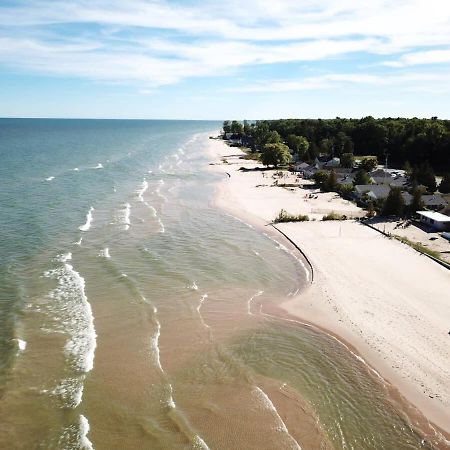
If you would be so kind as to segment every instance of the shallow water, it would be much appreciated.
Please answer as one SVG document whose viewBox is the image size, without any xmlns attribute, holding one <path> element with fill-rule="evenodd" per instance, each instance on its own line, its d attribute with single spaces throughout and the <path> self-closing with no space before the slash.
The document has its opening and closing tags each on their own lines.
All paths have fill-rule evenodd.
<svg viewBox="0 0 450 450">
<path fill-rule="evenodd" d="M 301 324 L 268 315 L 269 307 L 292 295 L 306 279 L 304 268 L 284 247 L 236 219 L 210 206 L 215 185 L 220 177 L 204 170 L 209 160 L 205 152 L 207 133 L 220 125 L 206 122 L 1 120 L 1 176 L 0 206 L 2 214 L 1 285 L 0 448 L 97 448 L 171 448 L 302 448 L 407 449 L 431 447 L 410 426 L 398 403 L 394 403 L 383 383 L 335 339 Z"/>
</svg>

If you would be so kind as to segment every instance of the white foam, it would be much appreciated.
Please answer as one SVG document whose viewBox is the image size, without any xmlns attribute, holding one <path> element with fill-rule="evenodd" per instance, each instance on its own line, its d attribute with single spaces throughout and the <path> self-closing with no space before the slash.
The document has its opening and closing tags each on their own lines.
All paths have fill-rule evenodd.
<svg viewBox="0 0 450 450">
<path fill-rule="evenodd" d="M 18 350 L 21 351 L 25 351 L 27 344 L 28 343 L 24 340 L 18 338 L 13 340 L 17 343 Z"/>
<path fill-rule="evenodd" d="M 276 419 L 277 425 L 277 430 L 286 434 L 291 442 L 291 448 L 294 448 L 298 450 L 302 450 L 298 443 L 289 432 L 285 424 L 274 405 L 266 393 L 256 385 L 253 392 L 258 399 L 263 408 L 268 410 L 272 412 Z"/>
<path fill-rule="evenodd" d="M 140 189 L 137 190 L 138 198 L 141 202 L 144 202 L 143 194 L 144 196 L 144 194 L 147 190 L 149 186 L 147 181 L 144 179 Z"/>
<path fill-rule="evenodd" d="M 167 404 L 171 409 L 176 408 L 176 405 L 173 398 L 173 389 L 171 384 L 169 382 L 168 386 L 169 390 L 169 394 Z"/>
<path fill-rule="evenodd" d="M 93 214 L 94 208 L 91 206 L 86 216 L 86 220 L 85 224 L 79 227 L 79 230 L 85 232 L 89 230 L 91 226 L 91 224 L 93 220 Z"/>
<path fill-rule="evenodd" d="M 94 167 L 94 169 L 102 169 L 103 167 L 104 166 L 100 163 L 98 163 L 97 166 Z"/>
<path fill-rule="evenodd" d="M 208 294 L 205 294 L 201 296 L 200 301 L 197 307 L 197 311 L 201 322 L 204 327 L 210 329 L 210 327 L 204 320 L 200 310 L 202 309 L 203 304 L 208 297 Z"/>
<path fill-rule="evenodd" d="M 84 386 L 84 376 L 78 377 L 63 379 L 55 389 L 51 393 L 56 396 L 60 397 L 66 407 L 74 408 L 78 407 L 81 403 L 83 394 Z"/>
<path fill-rule="evenodd" d="M 109 252 L 109 248 L 107 247 L 106 247 L 100 251 L 99 256 L 102 257 L 110 259 L 109 258 L 111 257 Z"/>
<path fill-rule="evenodd" d="M 52 176 L 50 176 L 44 179 L 47 181 L 51 181 L 56 177 Z"/>
<path fill-rule="evenodd" d="M 76 167 L 72 170 L 75 171 L 79 171 L 79 169 L 80 168 Z"/>
<path fill-rule="evenodd" d="M 257 297 L 261 296 L 262 295 L 264 291 L 261 290 L 259 291 L 247 301 L 247 313 L 250 315 L 254 315 L 251 311 L 251 304 L 253 300 Z"/>
<path fill-rule="evenodd" d="M 130 223 L 131 225 L 130 219 L 131 209 L 131 205 L 128 203 L 126 203 L 122 213 L 121 223 L 124 224 L 124 229 L 127 230 L 130 228 Z"/>
<path fill-rule="evenodd" d="M 87 419 L 84 415 L 80 415 L 80 420 L 79 437 L 80 445 L 82 450 L 94 450 L 93 444 L 91 442 L 87 437 L 87 435 L 90 431 L 90 427 L 89 423 Z"/>
<path fill-rule="evenodd" d="M 72 253 L 70 252 L 63 254 L 57 256 L 56 259 L 58 261 L 62 262 L 66 262 L 72 259 Z"/>
<path fill-rule="evenodd" d="M 189 287 L 188 285 L 188 289 L 197 291 L 198 289 L 198 287 L 195 280 L 194 280 L 192 284 Z"/>
<path fill-rule="evenodd" d="M 81 245 L 83 237 L 80 237 L 80 239 L 78 241 L 74 242 L 74 245 L 82 246 Z"/>
<path fill-rule="evenodd" d="M 64 331 L 68 336 L 64 349 L 67 356 L 76 370 L 83 372 L 89 372 L 93 367 L 94 357 L 96 345 L 96 334 L 94 326 L 94 319 L 91 306 L 85 293 L 85 279 L 68 263 L 66 259 L 63 263 L 62 267 L 45 273 L 45 275 L 58 280 L 58 286 L 48 296 L 53 299 L 51 307 L 56 314 L 56 320 L 59 320 L 60 331 Z"/>
<path fill-rule="evenodd" d="M 158 367 L 163 374 L 165 372 L 164 371 L 162 367 L 160 359 L 159 340 L 160 336 L 161 328 L 160 322 L 155 318 L 154 321 L 156 326 L 156 330 L 154 334 L 151 339 L 152 350 L 154 355 L 155 361 Z"/>
<path fill-rule="evenodd" d="M 195 435 L 192 440 L 192 445 L 193 449 L 205 450 L 209 450 L 209 448 L 207 444 L 205 442 L 199 435 Z"/>
<path fill-rule="evenodd" d="M 163 223 L 161 219 L 158 216 L 158 222 L 160 227 L 159 232 L 161 233 L 165 233 L 165 228 Z"/>
</svg>

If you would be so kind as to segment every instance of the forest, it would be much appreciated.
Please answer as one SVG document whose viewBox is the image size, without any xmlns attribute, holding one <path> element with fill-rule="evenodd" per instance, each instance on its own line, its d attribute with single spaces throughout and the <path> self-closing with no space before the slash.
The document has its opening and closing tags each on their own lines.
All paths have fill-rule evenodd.
<svg viewBox="0 0 450 450">
<path fill-rule="evenodd" d="M 402 168 L 407 163 L 413 167 L 428 162 L 438 175 L 450 171 L 450 121 L 434 117 L 430 119 L 408 118 L 385 118 L 377 119 L 370 116 L 360 119 L 346 119 L 338 117 L 334 119 L 292 119 L 264 120 L 253 122 L 225 121 L 223 125 L 224 132 L 233 134 L 242 139 L 243 144 L 256 151 L 263 149 L 266 144 L 285 142 L 303 161 L 311 161 L 317 156 L 324 154 L 339 157 L 343 154 L 352 153 L 359 156 L 376 156 L 383 164 L 387 159 L 389 167 Z"/>
</svg>

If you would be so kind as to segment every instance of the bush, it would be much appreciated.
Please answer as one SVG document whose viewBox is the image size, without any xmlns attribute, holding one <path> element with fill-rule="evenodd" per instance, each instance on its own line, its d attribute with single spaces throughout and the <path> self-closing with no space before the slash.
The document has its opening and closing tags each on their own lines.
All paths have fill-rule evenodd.
<svg viewBox="0 0 450 450">
<path fill-rule="evenodd" d="M 334 211 L 330 213 L 324 216 L 323 215 L 322 221 L 342 220 L 346 220 L 347 218 L 346 216 L 338 213 L 335 213 Z"/>
<path fill-rule="evenodd" d="M 298 222 L 309 221 L 309 217 L 306 215 L 300 215 L 302 214 L 297 215 L 293 215 L 289 214 L 283 209 L 282 209 L 277 217 L 275 218 L 274 223 L 293 222 Z"/>
</svg>

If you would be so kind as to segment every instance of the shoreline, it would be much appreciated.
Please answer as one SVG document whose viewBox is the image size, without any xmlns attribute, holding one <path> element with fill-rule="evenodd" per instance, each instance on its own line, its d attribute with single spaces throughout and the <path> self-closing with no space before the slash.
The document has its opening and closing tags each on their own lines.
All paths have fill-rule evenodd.
<svg viewBox="0 0 450 450">
<path fill-rule="evenodd" d="M 320 222 L 318 216 L 319 209 L 301 202 L 305 191 L 295 192 L 277 187 L 260 184 L 262 172 L 238 172 L 239 167 L 255 167 L 257 162 L 237 159 L 243 154 L 240 149 L 227 146 L 222 140 L 212 140 L 209 149 L 210 156 L 216 163 L 210 166 L 213 171 L 229 175 L 218 185 L 214 202 L 215 206 L 225 210 L 237 218 L 267 234 L 268 229 L 275 230 L 269 234 L 290 243 L 290 254 L 294 247 L 311 266 L 314 277 L 306 286 L 301 286 L 299 294 L 274 307 L 277 315 L 318 329 L 338 340 L 380 378 L 394 401 L 399 404 L 411 422 L 425 434 L 433 432 L 442 436 L 443 444 L 448 446 L 450 437 L 450 386 L 446 386 L 445 380 L 450 368 L 443 354 L 428 373 L 431 351 L 437 342 L 436 357 L 443 345 L 447 355 L 448 335 L 442 336 L 444 311 L 426 315 L 424 321 L 420 316 L 420 307 L 441 307 L 450 312 L 450 307 L 438 302 L 434 305 L 422 302 L 434 297 L 433 293 L 442 292 L 450 285 L 447 273 L 440 273 L 434 262 L 422 257 L 399 242 L 392 242 L 367 227 L 353 221 L 337 222 Z M 400 265 L 419 273 L 411 272 L 411 284 L 414 284 L 414 276 L 431 276 L 441 289 L 434 287 L 433 292 L 422 289 L 417 301 L 406 299 L 411 292 L 403 292 L 405 277 L 403 273 L 399 287 L 392 273 L 392 261 L 385 269 L 376 261 L 369 265 L 363 257 L 365 243 L 378 258 L 384 250 L 384 259 L 394 251 Z M 280 223 L 273 227 L 267 226 L 282 208 L 293 214 L 303 213 L 309 207 L 316 222 Z M 370 277 L 355 284 L 355 277 L 338 271 L 334 277 L 334 265 L 329 263 L 335 252 L 340 255 L 339 262 L 344 268 L 357 270 L 371 273 Z M 357 207 L 348 205 L 330 194 L 322 194 L 320 207 L 327 206 L 333 210 L 349 210 L 351 214 L 358 214 Z M 384 336 L 383 322 L 396 319 L 400 322 L 389 327 L 391 332 Z M 370 323 L 371 313 L 375 316 L 382 307 L 392 308 Z M 369 296 L 372 302 L 362 298 L 367 295 L 365 281 L 370 283 Z M 346 265 L 346 260 L 353 257 L 360 260 Z M 440 333 L 437 337 L 434 330 L 436 323 Z M 415 336 L 419 326 L 423 336 Z M 336 243 L 341 241 L 338 247 L 330 251 Z M 274 171 L 266 170 L 266 177 Z M 378 300 L 380 304 L 374 304 L 373 300 Z M 380 300 L 378 291 L 382 291 Z"/>
</svg>

